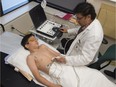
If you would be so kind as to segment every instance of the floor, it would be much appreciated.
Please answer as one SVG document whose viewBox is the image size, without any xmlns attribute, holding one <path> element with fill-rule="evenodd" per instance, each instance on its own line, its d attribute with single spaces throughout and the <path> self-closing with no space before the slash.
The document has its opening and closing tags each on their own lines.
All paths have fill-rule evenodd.
<svg viewBox="0 0 116 87">
<path fill-rule="evenodd" d="M 113 61 L 110 65 L 105 68 L 101 70 L 100 71 L 110 80 L 116 84 L 116 79 L 112 78 L 113 77 L 107 76 L 104 72 L 104 70 L 108 70 L 113 71 L 114 69 L 115 67 L 116 69 L 116 61 Z M 108 47 L 115 43 L 116 44 L 115 40 L 111 39 L 107 37 L 104 38 L 108 41 L 108 44 L 102 44 L 100 48 L 100 52 L 103 54 L 107 49 Z"/>
<path fill-rule="evenodd" d="M 113 71 L 114 70 L 114 66 L 110 65 L 109 66 L 101 70 L 100 71 L 110 80 L 114 83 L 116 84 L 116 79 L 113 78 L 109 76 L 104 73 L 104 70 L 108 70 Z"/>
</svg>

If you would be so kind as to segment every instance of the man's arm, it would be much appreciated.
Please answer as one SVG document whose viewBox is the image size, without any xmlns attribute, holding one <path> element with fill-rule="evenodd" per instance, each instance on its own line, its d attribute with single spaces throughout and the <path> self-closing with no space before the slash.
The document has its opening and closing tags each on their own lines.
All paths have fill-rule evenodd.
<svg viewBox="0 0 116 87">
<path fill-rule="evenodd" d="M 34 58 L 33 58 L 30 56 L 28 56 L 27 61 L 27 63 L 32 73 L 38 82 L 39 82 L 49 87 L 61 87 L 61 86 L 48 81 L 48 80 L 41 76 L 35 63 Z"/>
</svg>

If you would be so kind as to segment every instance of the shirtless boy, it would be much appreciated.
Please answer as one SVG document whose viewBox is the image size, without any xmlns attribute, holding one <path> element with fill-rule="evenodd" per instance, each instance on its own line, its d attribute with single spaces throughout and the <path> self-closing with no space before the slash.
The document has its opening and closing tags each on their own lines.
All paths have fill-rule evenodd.
<svg viewBox="0 0 116 87">
<path fill-rule="evenodd" d="M 28 55 L 27 59 L 27 63 L 35 78 L 41 83 L 49 87 L 62 87 L 61 85 L 55 84 L 48 81 L 39 74 L 38 70 L 40 70 L 46 73 L 47 74 L 49 74 L 49 69 L 48 71 L 47 66 L 53 62 L 53 58 L 58 57 L 56 56 L 60 56 L 60 53 L 56 52 L 52 50 L 46 46 L 44 45 L 40 45 L 39 47 L 39 44 L 36 39 L 32 34 L 28 34 L 30 35 L 25 36 L 22 41 L 21 44 L 23 46 L 30 51 L 30 55 Z"/>
<path fill-rule="evenodd" d="M 66 66 L 65 64 L 61 64 L 65 66 L 60 67 L 60 64 L 53 62 L 56 60 L 58 63 L 58 60 L 56 58 L 59 56 L 61 59 L 64 59 L 59 52 L 54 51 L 46 46 L 44 45 L 39 45 L 38 41 L 36 39 L 32 34 L 29 34 L 25 36 L 22 40 L 21 45 L 26 49 L 30 51 L 30 53 L 27 58 L 27 64 L 29 67 L 32 73 L 38 82 L 39 82 L 47 86 L 48 87 L 77 87 L 77 83 L 78 85 L 80 82 L 80 87 L 110 87 L 115 87 L 113 83 L 112 83 L 103 75 L 99 72 L 99 71 L 88 68 L 84 66 L 80 67 L 74 67 L 76 71 L 75 72 L 73 71 L 73 67 L 71 66 Z M 56 74 L 53 74 L 57 77 L 56 75 L 60 76 L 61 80 L 60 79 L 61 85 L 60 83 L 58 84 L 53 83 L 49 81 L 43 77 L 42 77 L 38 71 L 39 70 L 40 70 L 49 75 L 52 73 L 52 74 L 56 72 Z M 74 73 L 77 72 L 79 77 L 81 81 L 78 82 L 77 75 L 77 74 Z M 84 84 L 89 82 L 89 78 L 92 84 L 85 84 L 87 85 Z M 66 63 L 66 61 L 59 60 L 61 61 L 59 62 Z M 60 72 L 58 71 L 62 71 L 62 73 Z M 50 68 L 49 66 L 50 64 Z"/>
</svg>

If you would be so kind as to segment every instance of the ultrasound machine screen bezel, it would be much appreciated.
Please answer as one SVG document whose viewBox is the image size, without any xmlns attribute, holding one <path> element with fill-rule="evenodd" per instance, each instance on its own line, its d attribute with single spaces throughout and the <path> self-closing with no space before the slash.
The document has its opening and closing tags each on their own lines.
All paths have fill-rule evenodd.
<svg viewBox="0 0 116 87">
<path fill-rule="evenodd" d="M 40 4 L 30 10 L 29 13 L 33 23 L 36 29 L 47 20 L 47 18 L 43 9 Z"/>
<path fill-rule="evenodd" d="M 42 25 L 47 19 L 47 18 L 43 9 L 40 4 L 30 10 L 29 13 L 33 23 L 35 27 L 36 31 L 37 32 L 41 34 L 45 35 L 49 37 L 54 38 L 58 33 L 53 34 L 55 35 L 50 35 L 46 33 L 42 32 L 38 30 L 37 30 L 41 24 Z"/>
</svg>

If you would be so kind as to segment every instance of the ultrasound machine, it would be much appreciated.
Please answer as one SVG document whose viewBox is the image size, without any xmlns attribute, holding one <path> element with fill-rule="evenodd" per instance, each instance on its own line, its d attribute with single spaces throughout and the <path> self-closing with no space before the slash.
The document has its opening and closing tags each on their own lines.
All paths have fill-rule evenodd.
<svg viewBox="0 0 116 87">
<path fill-rule="evenodd" d="M 42 38 L 40 39 L 46 39 L 48 41 L 53 41 L 57 38 L 61 37 L 62 35 L 62 31 L 61 33 L 59 29 L 63 26 L 61 24 L 48 20 L 47 19 L 47 18 L 43 9 L 40 4 L 30 10 L 29 13 L 35 28 L 35 32 L 33 32 L 37 34 L 35 35 L 40 35 L 38 36 Z"/>
</svg>

